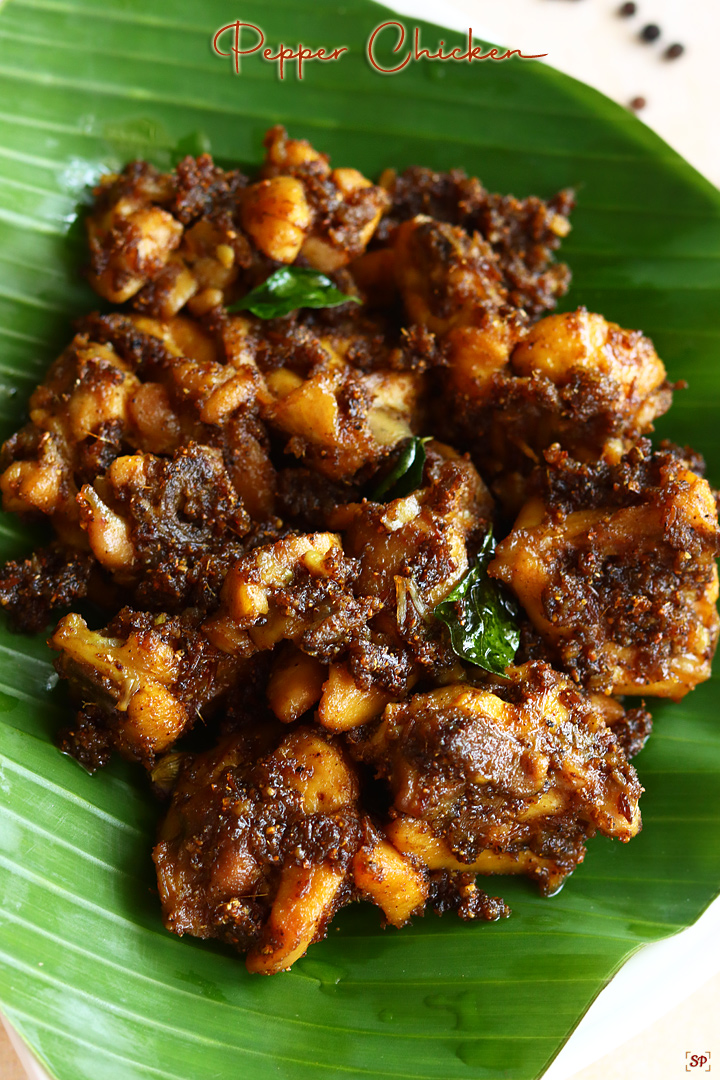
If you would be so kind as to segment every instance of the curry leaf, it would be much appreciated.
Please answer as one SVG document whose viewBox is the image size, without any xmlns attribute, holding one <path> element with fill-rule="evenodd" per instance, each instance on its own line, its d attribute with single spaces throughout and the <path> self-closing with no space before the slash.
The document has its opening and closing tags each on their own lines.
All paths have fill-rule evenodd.
<svg viewBox="0 0 720 1080">
<path fill-rule="evenodd" d="M 491 530 L 485 538 L 475 566 L 469 570 L 457 586 L 434 610 L 434 615 L 447 626 L 453 650 L 461 658 L 496 674 L 502 675 L 513 660 L 519 644 L 520 634 L 517 620 L 518 610 L 513 599 L 500 584 L 488 576 L 487 567 L 495 550 Z"/>
<path fill-rule="evenodd" d="M 404 446 L 392 470 L 374 490 L 369 497 L 374 502 L 389 502 L 395 499 L 404 497 L 416 490 L 422 485 L 423 475 L 426 458 L 425 443 L 430 441 L 429 437 L 411 437 Z"/>
<path fill-rule="evenodd" d="M 264 282 L 229 307 L 230 312 L 248 311 L 265 320 L 286 315 L 300 308 L 318 308 L 333 307 L 348 302 L 360 303 L 359 298 L 342 293 L 326 275 L 312 269 L 293 266 L 286 266 L 278 269 Z"/>
</svg>

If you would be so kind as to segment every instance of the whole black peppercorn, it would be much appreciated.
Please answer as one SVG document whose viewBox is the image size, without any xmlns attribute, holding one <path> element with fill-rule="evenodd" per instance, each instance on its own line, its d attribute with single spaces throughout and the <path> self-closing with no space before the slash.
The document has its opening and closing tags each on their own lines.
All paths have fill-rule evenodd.
<svg viewBox="0 0 720 1080">
<path fill-rule="evenodd" d="M 623 3 L 619 9 L 618 14 L 622 17 L 630 17 L 637 13 L 637 5 L 632 0 L 628 0 L 628 2 Z"/>
<path fill-rule="evenodd" d="M 665 58 L 669 60 L 675 59 L 681 56 L 685 52 L 685 48 L 681 43 L 676 43 L 669 46 L 664 53 Z"/>
<path fill-rule="evenodd" d="M 640 31 L 640 38 L 646 42 L 653 42 L 660 36 L 661 32 L 660 28 L 655 24 L 648 24 Z"/>
</svg>

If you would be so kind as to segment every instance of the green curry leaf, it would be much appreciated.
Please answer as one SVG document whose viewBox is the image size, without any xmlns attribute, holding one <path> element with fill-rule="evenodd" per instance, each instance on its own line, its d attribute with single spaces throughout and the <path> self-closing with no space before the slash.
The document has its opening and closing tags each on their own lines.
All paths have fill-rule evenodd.
<svg viewBox="0 0 720 1080">
<path fill-rule="evenodd" d="M 318 308 L 333 307 L 348 302 L 360 303 L 359 298 L 342 293 L 326 275 L 312 269 L 293 266 L 284 266 L 275 271 L 265 282 L 251 291 L 227 309 L 231 312 L 249 311 L 260 318 L 269 319 L 286 315 L 300 308 Z"/>
<path fill-rule="evenodd" d="M 518 610 L 514 601 L 499 583 L 488 577 L 487 567 L 494 553 L 494 543 L 491 530 L 486 536 L 475 566 L 469 570 L 457 586 L 434 610 L 434 615 L 447 625 L 453 650 L 462 659 L 481 667 L 490 672 L 502 675 L 513 660 L 519 644 L 520 633 L 517 621 Z"/>
<path fill-rule="evenodd" d="M 369 497 L 373 502 L 389 502 L 395 499 L 404 497 L 421 487 L 426 458 L 425 443 L 429 441 L 429 437 L 411 437 L 404 446 L 393 469 L 373 491 Z"/>
</svg>

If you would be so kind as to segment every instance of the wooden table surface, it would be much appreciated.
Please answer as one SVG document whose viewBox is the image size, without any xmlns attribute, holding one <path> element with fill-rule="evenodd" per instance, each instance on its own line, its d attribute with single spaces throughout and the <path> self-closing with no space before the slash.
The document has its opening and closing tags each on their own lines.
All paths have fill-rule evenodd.
<svg viewBox="0 0 720 1080">
<path fill-rule="evenodd" d="M 686 1072 L 686 1053 L 700 1054 L 711 1050 L 710 1067 L 720 1074 L 720 973 L 679 1006 L 611 1054 L 575 1075 L 571 1080 L 677 1080 L 688 1075 L 706 1075 L 707 1068 L 695 1067 Z M 0 1080 L 26 1080 L 26 1075 L 17 1058 L 4 1030 L 0 1024 Z M 124 1080 L 118 1074 L 113 1080 Z M 627 1007 L 632 1010 L 632 1002 L 628 1001 Z"/>
</svg>

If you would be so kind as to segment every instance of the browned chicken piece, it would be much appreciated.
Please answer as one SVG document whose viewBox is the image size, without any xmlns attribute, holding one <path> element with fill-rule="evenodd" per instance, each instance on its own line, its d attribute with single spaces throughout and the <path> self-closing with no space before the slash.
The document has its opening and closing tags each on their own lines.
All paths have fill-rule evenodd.
<svg viewBox="0 0 720 1080">
<path fill-rule="evenodd" d="M 455 664 L 440 624 L 427 618 L 437 604 L 447 596 L 469 568 L 469 554 L 486 533 L 493 514 L 492 499 L 471 462 L 440 442 L 426 443 L 427 457 L 422 485 L 417 491 L 384 504 L 366 500 L 338 507 L 330 517 L 330 525 L 342 531 L 345 551 L 359 561 L 360 571 L 352 586 L 358 597 L 372 597 L 381 609 L 369 626 L 349 648 L 347 660 L 332 664 L 319 707 L 318 720 L 332 730 L 345 730 L 376 717 L 388 702 L 405 694 L 423 671 L 434 676 Z"/>
<path fill-rule="evenodd" d="M 284 129 L 276 126 L 266 137 L 267 157 L 259 180 L 251 185 L 239 170 L 225 171 L 215 165 L 208 154 L 183 159 L 173 173 L 161 173 L 145 162 L 132 162 L 121 174 L 104 176 L 95 191 L 96 202 L 86 221 L 91 257 L 90 282 L 99 294 L 114 303 L 132 302 L 136 308 L 166 319 L 187 305 L 194 315 L 202 315 L 269 276 L 274 264 L 300 261 L 326 273 L 336 271 L 364 250 L 389 202 L 387 194 L 352 168 L 330 168 L 327 156 L 318 153 L 305 141 L 288 139 Z"/>
<path fill-rule="evenodd" d="M 77 613 L 62 618 L 49 643 L 60 655 L 54 664 L 60 675 L 70 682 L 72 693 L 82 704 L 75 726 L 60 734 L 63 749 L 91 770 L 104 763 L 111 747 L 130 759 L 151 767 L 155 759 L 191 728 L 199 716 L 206 717 L 247 669 L 248 648 L 243 656 L 231 657 L 214 647 L 200 631 L 198 616 L 189 613 L 176 617 L 139 612 L 124 607 L 103 631 L 92 631 Z"/>
<path fill-rule="evenodd" d="M 413 696 L 407 703 L 388 705 L 379 725 L 357 729 L 349 736 L 349 748 L 358 759 L 372 765 L 389 784 L 393 801 L 386 833 L 393 846 L 431 870 L 468 871 L 481 874 L 525 873 L 538 881 L 544 894 L 555 893 L 585 854 L 585 840 L 597 831 L 627 841 L 641 828 L 638 801 L 642 789 L 614 735 L 591 700 L 546 664 L 536 662 L 508 670 L 506 679 L 494 678 L 484 687 L 461 682 Z"/>
<path fill-rule="evenodd" d="M 708 484 L 669 450 L 654 453 L 645 439 L 616 464 L 582 465 L 557 448 L 548 452 L 542 494 L 528 501 L 509 535 L 498 547 L 488 573 L 504 582 L 516 594 L 540 640 L 540 648 L 577 681 L 592 689 L 621 694 L 642 694 L 680 699 L 698 683 L 707 679 L 718 636 L 718 577 L 715 558 L 720 548 L 715 500 Z"/>
<path fill-rule="evenodd" d="M 195 438 L 221 450 L 227 470 L 223 485 L 232 485 L 254 518 L 274 526 L 275 472 L 270 460 L 268 435 L 257 414 L 257 396 L 265 385 L 254 360 L 256 345 L 250 321 L 242 317 L 226 318 L 216 336 L 183 316 L 161 321 L 142 316 L 92 315 L 81 321 L 79 332 L 30 399 L 30 423 L 5 443 L 2 453 L 0 483 L 5 508 L 29 517 L 47 516 L 61 541 L 32 564 L 10 564 L 0 577 L 0 603 L 13 612 L 17 625 L 36 628 L 45 624 L 52 610 L 82 597 L 87 592 L 91 563 L 87 556 L 88 536 L 83 530 L 94 520 L 90 546 L 102 565 L 113 571 L 121 571 L 129 551 L 126 540 L 124 556 L 116 546 L 123 540 L 116 515 L 108 513 L 101 521 L 88 504 L 102 498 L 103 477 L 116 458 L 136 446 L 155 455 L 176 452 Z M 162 553 L 156 544 L 149 570 L 173 611 L 183 606 L 178 574 L 156 571 Z M 153 604 L 149 597 L 140 596 L 140 606 Z M 108 484 L 117 484 L 119 465 Z M 199 563 L 193 570 L 199 582 L 202 568 Z M 216 473 L 223 465 L 219 461 L 209 471 Z M 174 570 L 181 570 L 174 552 Z"/>
<path fill-rule="evenodd" d="M 90 283 L 96 291 L 114 304 L 132 300 L 134 307 L 165 319 L 177 313 L 187 302 L 198 316 L 224 301 L 225 291 L 233 287 L 239 273 L 251 267 L 257 258 L 240 224 L 240 204 L 248 180 L 238 170 L 226 172 L 215 166 L 208 154 L 196 158 L 186 157 L 172 174 L 162 174 L 146 162 L 132 162 L 121 174 L 104 176 L 95 191 L 96 202 L 86 221 L 91 257 Z"/>
<path fill-rule="evenodd" d="M 441 223 L 424 216 L 419 216 L 399 226 L 393 238 L 394 273 L 409 323 L 422 325 L 435 334 L 444 334 L 456 327 L 483 326 L 488 317 L 508 309 L 506 291 L 501 281 L 501 275 L 493 249 L 477 234 L 470 236 L 461 228 Z"/>
<path fill-rule="evenodd" d="M 477 233 L 493 248 L 509 303 L 534 318 L 556 305 L 557 299 L 567 291 L 571 273 L 566 265 L 553 262 L 553 253 L 570 230 L 568 217 L 574 206 L 574 193 L 567 189 L 546 202 L 534 196 L 524 200 L 488 193 L 477 178 L 468 177 L 461 169 L 439 174 L 423 167 L 413 167 L 398 175 L 391 168 L 382 174 L 381 185 L 387 189 L 392 201 L 390 209 L 379 225 L 374 242 L 382 246 L 390 242 L 399 224 L 420 215 L 428 216 L 439 222 L 461 227 L 470 235 Z"/>
<path fill-rule="evenodd" d="M 673 393 L 663 364 L 650 341 L 639 332 L 626 330 L 583 308 L 574 312 L 549 316 L 520 336 L 498 318 L 481 328 L 454 329 L 447 338 L 451 399 L 455 404 L 454 419 L 473 448 L 482 469 L 500 491 L 513 492 L 513 474 L 526 475 L 541 458 L 542 451 L 556 441 L 581 461 L 593 461 L 602 456 L 615 461 L 640 435 L 651 430 L 653 420 L 668 410 Z"/>
<path fill-rule="evenodd" d="M 239 315 L 224 319 L 215 334 L 193 320 L 181 316 L 160 320 L 138 315 L 91 316 L 87 321 L 94 336 L 102 341 L 110 341 L 140 379 L 129 403 L 127 444 L 155 454 L 169 454 L 192 440 L 221 448 L 231 480 L 253 518 L 263 521 L 272 518 L 274 509 L 275 472 L 270 460 L 267 434 L 258 414 L 258 397 L 267 396 L 262 375 L 255 361 L 259 337 L 251 320 Z"/>
<path fill-rule="evenodd" d="M 32 394 L 29 407 L 30 423 L 7 441 L 2 450 L 0 485 L 4 509 L 30 517 L 43 515 L 50 519 L 59 537 L 72 546 L 81 547 L 85 544 L 79 527 L 76 497 L 79 485 L 101 473 L 120 451 L 130 426 L 130 403 L 140 384 L 131 367 L 110 341 L 99 342 L 86 332 L 80 332 L 52 366 L 45 380 Z"/>
<path fill-rule="evenodd" d="M 265 138 L 266 160 L 261 172 L 262 179 L 248 188 L 243 198 L 242 225 L 260 251 L 269 258 L 287 264 L 300 258 L 303 263 L 325 273 L 337 271 L 366 248 L 390 200 L 383 188 L 375 186 L 354 168 L 330 168 L 328 156 L 317 152 L 307 141 L 290 139 L 280 125 L 271 128 Z"/>
<path fill-rule="evenodd" d="M 234 565 L 224 581 L 219 611 L 205 622 L 203 630 L 216 646 L 230 654 L 245 654 L 256 649 L 267 650 L 284 640 L 294 641 L 300 649 L 324 660 L 342 653 L 380 605 L 371 598 L 354 598 L 349 587 L 358 571 L 357 563 L 344 555 L 339 537 L 331 532 L 288 536 L 274 543 L 258 547 Z"/>
<path fill-rule="evenodd" d="M 305 726 L 297 729 L 278 743 L 272 725 L 266 724 L 259 731 L 226 739 L 214 750 L 185 759 L 154 853 L 165 924 L 173 933 L 219 938 L 247 954 L 246 965 L 251 972 L 268 974 L 287 969 L 305 953 L 310 943 L 323 939 L 330 919 L 353 895 L 352 862 L 362 840 L 358 802 L 359 787 L 354 768 L 339 744 Z M 276 750 L 267 744 L 274 735 Z"/>
<path fill-rule="evenodd" d="M 219 450 L 190 443 L 168 459 L 142 453 L 116 458 L 103 476 L 82 488 L 78 496 L 81 521 L 94 556 L 119 585 L 132 589 L 134 603 L 141 608 L 177 613 L 187 607 L 208 610 L 216 606 L 223 581 L 230 567 L 247 551 L 251 522 L 231 483 Z"/>
<path fill-rule="evenodd" d="M 437 910 L 456 910 L 462 917 L 494 919 L 508 913 L 504 905 L 474 888 L 470 875 L 432 873 L 396 849 L 360 810 L 358 778 L 353 764 L 338 741 L 303 725 L 284 738 L 267 722 L 224 739 L 215 750 L 182 757 L 170 809 L 160 829 L 159 842 L 154 851 L 165 924 L 173 933 L 219 938 L 245 954 L 249 971 L 268 975 L 288 968 L 326 934 L 328 923 L 338 909 L 354 899 L 366 899 L 380 907 L 388 924 L 400 927 L 429 904 Z M 174 773 L 177 760 L 167 763 Z"/>
<path fill-rule="evenodd" d="M 346 362 L 336 351 L 329 336 L 318 337 L 306 327 L 297 327 L 277 336 L 268 335 L 269 351 L 265 376 L 268 395 L 260 404 L 260 415 L 269 427 L 289 438 L 284 449 L 331 480 L 348 480 L 363 467 L 375 465 L 396 445 L 411 434 L 420 417 L 420 400 L 423 387 L 420 377 L 411 372 L 381 370 L 362 373 Z"/>
</svg>

